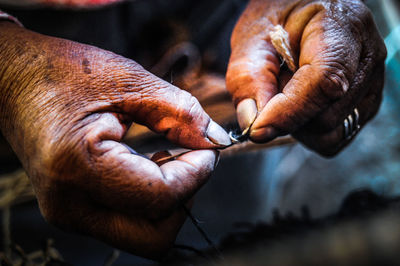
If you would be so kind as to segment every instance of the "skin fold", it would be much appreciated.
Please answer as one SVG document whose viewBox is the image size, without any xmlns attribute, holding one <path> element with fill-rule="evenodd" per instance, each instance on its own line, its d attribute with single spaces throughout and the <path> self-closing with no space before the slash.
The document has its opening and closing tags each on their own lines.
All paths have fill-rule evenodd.
<svg viewBox="0 0 400 266">
<path fill-rule="evenodd" d="M 356 0 L 315 1 L 273 0 L 251 0 L 236 26 L 231 39 L 232 52 L 226 78 L 227 86 L 237 107 L 238 118 L 243 128 L 251 126 L 250 137 L 254 142 L 266 142 L 283 135 L 291 134 L 306 146 L 325 156 L 336 155 L 349 141 L 344 139 L 343 120 L 357 107 L 360 114 L 361 127 L 377 113 L 381 101 L 384 78 L 384 62 L 386 55 L 385 45 L 376 28 L 372 15 L 362 1 Z M 295 73 L 280 69 L 281 62 L 269 36 L 275 25 L 280 25 L 288 32 L 291 49 L 298 68 Z M 249 112 L 250 108 L 256 111 Z"/>
<path fill-rule="evenodd" d="M 218 160 L 218 149 L 230 145 L 229 137 L 223 129 L 209 118 L 195 98 L 188 93 L 154 76 L 133 61 L 95 47 L 38 34 L 3 20 L 0 25 L 0 129 L 21 161 L 34 187 L 42 214 L 50 222 L 66 230 L 86 234 L 138 255 L 157 259 L 171 247 L 185 218 L 182 208 L 208 179 Z M 369 11 L 361 1 L 339 0 L 326 1 L 252 0 L 237 24 L 232 36 L 232 53 L 226 78 L 227 86 L 237 107 L 238 119 L 242 129 L 251 126 L 250 137 L 254 142 L 265 142 L 281 135 L 292 134 L 307 146 L 324 155 L 333 155 L 349 142 L 343 140 L 343 120 L 356 106 L 359 110 L 362 126 L 377 112 L 381 99 L 386 51 Z M 171 141 L 183 147 L 196 150 L 160 165 L 132 152 L 120 143 L 132 123 L 143 124 L 155 132 L 163 134 Z M 269 39 L 269 32 L 278 23 L 289 33 L 290 43 L 298 69 L 295 73 L 280 69 L 281 62 Z"/>
</svg>

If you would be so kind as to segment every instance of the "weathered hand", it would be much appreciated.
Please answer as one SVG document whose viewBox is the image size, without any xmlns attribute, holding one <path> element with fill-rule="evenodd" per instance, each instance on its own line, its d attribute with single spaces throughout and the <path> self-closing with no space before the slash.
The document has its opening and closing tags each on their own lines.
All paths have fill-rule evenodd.
<svg viewBox="0 0 400 266">
<path fill-rule="evenodd" d="M 158 256 L 173 244 L 177 233 L 185 218 L 182 207 L 205 182 L 216 165 L 218 153 L 213 150 L 231 143 L 225 131 L 208 117 L 196 99 L 189 94 L 154 76 L 132 61 L 101 49 L 34 33 L 8 22 L 0 22 L 0 90 L 0 125 L 2 131 L 19 157 L 33 184 L 42 213 L 47 220 L 65 229 L 87 234 L 139 255 L 151 257 Z M 191 152 L 161 166 L 146 158 L 133 154 L 120 142 L 132 122 L 142 123 L 158 133 L 164 133 L 168 139 L 186 148 L 203 149 Z"/>
<path fill-rule="evenodd" d="M 350 141 L 344 138 L 344 120 L 356 107 L 359 111 L 361 127 L 376 114 L 381 101 L 384 78 L 384 60 L 386 56 L 386 50 L 369 10 L 360 0 L 339 0 L 335 1 L 323 0 L 251 0 L 235 29 L 231 39 L 232 53 L 227 74 L 227 86 L 232 95 L 237 106 L 238 119 L 242 129 L 252 125 L 250 137 L 254 142 L 265 142 L 282 135 L 291 134 L 307 146 L 326 156 L 334 155 Z M 292 55 L 298 70 L 294 73 L 287 70 L 281 72 L 279 55 L 271 43 L 270 33 L 276 25 L 281 25 L 289 35 L 289 41 Z"/>
</svg>

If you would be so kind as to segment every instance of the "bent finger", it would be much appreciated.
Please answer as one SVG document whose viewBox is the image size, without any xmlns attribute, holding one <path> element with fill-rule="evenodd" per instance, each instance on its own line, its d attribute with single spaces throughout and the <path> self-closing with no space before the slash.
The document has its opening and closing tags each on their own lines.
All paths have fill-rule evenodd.
<svg viewBox="0 0 400 266">
<path fill-rule="evenodd" d="M 227 146 L 231 144 L 229 136 L 222 127 L 212 120 L 204 110 L 196 98 L 189 93 L 174 86 L 162 80 L 141 68 L 136 70 L 135 75 L 139 75 L 143 81 L 140 91 L 134 89 L 125 91 L 123 101 L 119 104 L 125 114 L 134 121 L 140 124 L 145 125 L 155 132 L 165 134 L 168 139 L 174 143 L 186 148 L 196 149 L 215 148 L 219 148 Z"/>
<path fill-rule="evenodd" d="M 354 76 L 358 68 L 361 55 L 361 45 L 358 40 L 348 37 L 352 35 L 350 29 L 338 27 L 341 31 L 331 29 L 327 30 L 320 21 L 328 19 L 321 13 L 316 15 L 305 28 L 302 37 L 299 61 L 299 68 L 281 92 L 272 98 L 266 105 L 252 126 L 252 130 L 250 136 L 253 141 L 258 142 L 263 142 L 268 141 L 280 135 L 285 135 L 295 131 L 304 125 L 334 102 L 341 98 L 350 90 Z M 349 47 L 340 43 L 344 36 L 349 43 Z"/>
</svg>

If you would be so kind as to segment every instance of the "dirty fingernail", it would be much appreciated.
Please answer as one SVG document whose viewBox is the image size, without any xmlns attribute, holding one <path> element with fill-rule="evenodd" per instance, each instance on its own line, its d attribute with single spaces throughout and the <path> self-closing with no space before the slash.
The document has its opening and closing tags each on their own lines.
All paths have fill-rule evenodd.
<svg viewBox="0 0 400 266">
<path fill-rule="evenodd" d="M 258 143 L 266 142 L 270 141 L 278 137 L 279 133 L 275 128 L 271 127 L 266 127 L 257 129 L 251 131 L 250 136 L 251 140 L 255 142 L 260 142 Z"/>
<path fill-rule="evenodd" d="M 208 139 L 216 145 L 227 146 L 231 145 L 231 141 L 229 136 L 225 130 L 215 122 L 211 120 L 208 127 L 207 134 Z"/>
<path fill-rule="evenodd" d="M 241 129 L 243 130 L 250 127 L 255 120 L 257 115 L 257 106 L 255 100 L 253 99 L 248 98 L 243 100 L 238 104 L 237 108 L 237 112 L 238 122 Z"/>
</svg>

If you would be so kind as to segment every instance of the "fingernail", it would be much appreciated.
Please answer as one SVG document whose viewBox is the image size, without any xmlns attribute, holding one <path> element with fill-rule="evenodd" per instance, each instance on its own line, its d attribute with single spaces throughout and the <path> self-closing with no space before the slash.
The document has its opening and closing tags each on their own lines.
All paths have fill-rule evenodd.
<svg viewBox="0 0 400 266">
<path fill-rule="evenodd" d="M 207 134 L 208 139 L 216 145 L 227 146 L 231 145 L 231 141 L 229 136 L 225 130 L 215 122 L 211 120 L 208 127 Z"/>
<path fill-rule="evenodd" d="M 267 142 L 272 140 L 279 136 L 279 131 L 272 127 L 265 127 L 263 128 L 256 129 L 251 131 L 250 136 L 251 140 L 255 142 Z"/>
<path fill-rule="evenodd" d="M 257 106 L 255 100 L 253 99 L 248 98 L 243 100 L 238 104 L 237 108 L 237 112 L 238 122 L 241 129 L 243 130 L 250 127 L 252 125 L 256 118 L 257 114 Z"/>
</svg>

